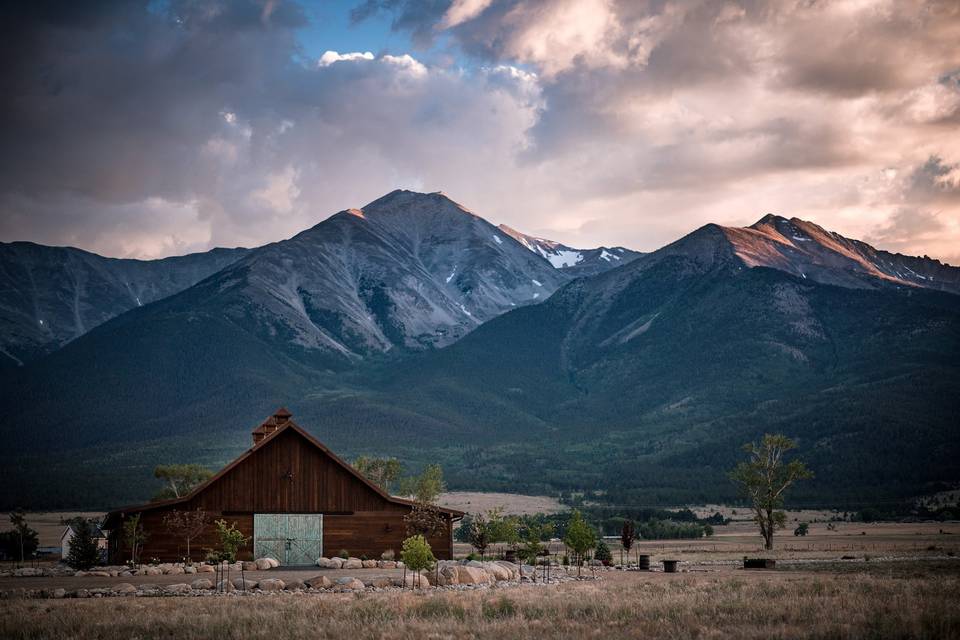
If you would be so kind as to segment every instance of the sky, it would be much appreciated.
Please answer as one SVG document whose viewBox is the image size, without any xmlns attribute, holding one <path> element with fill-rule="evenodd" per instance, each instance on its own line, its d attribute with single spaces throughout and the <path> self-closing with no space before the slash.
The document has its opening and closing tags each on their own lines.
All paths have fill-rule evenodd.
<svg viewBox="0 0 960 640">
<path fill-rule="evenodd" d="M 704 224 L 749 225 L 768 213 L 802 218 L 887 250 L 929 256 L 960 266 L 960 2 L 904 0 L 369 0 L 301 2 L 290 0 L 92 0 L 83 3 L 35 0 L 7 3 L 0 10 L 0 140 L 0 240 L 75 246 L 109 256 L 155 258 L 224 246 L 256 246 L 291 236 L 340 210 L 363 205 L 396 188 L 443 192 L 488 220 L 578 247 L 621 245 L 640 250 L 655 249 Z"/>
</svg>

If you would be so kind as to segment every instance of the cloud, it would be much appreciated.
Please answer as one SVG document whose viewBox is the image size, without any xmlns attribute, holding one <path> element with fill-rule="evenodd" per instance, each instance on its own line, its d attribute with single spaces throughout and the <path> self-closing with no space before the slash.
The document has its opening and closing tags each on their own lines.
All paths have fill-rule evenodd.
<svg viewBox="0 0 960 640">
<path fill-rule="evenodd" d="M 957 193 L 960 152 L 960 9 L 954 1 L 843 0 L 827 3 L 760 0 L 371 0 L 356 4 L 353 21 L 384 13 L 424 51 L 326 51 L 319 59 L 305 60 L 299 37 L 308 15 L 294 0 L 103 2 L 92 3 L 21 3 L 0 26 L 0 51 L 9 63 L 0 77 L 0 238 L 76 244 L 113 255 L 154 256 L 217 245 L 254 245 L 287 237 L 340 209 L 359 206 L 398 186 L 446 192 L 487 218 L 578 246 L 624 244 L 649 251 L 706 222 L 749 225 L 767 210 L 805 217 L 839 232 L 912 252 L 951 257 L 960 245 L 960 204 Z"/>
<path fill-rule="evenodd" d="M 335 51 L 327 50 L 320 58 L 318 62 L 318 66 L 325 67 L 340 61 L 373 60 L 374 56 L 372 52 L 353 52 L 341 54 Z"/>
</svg>

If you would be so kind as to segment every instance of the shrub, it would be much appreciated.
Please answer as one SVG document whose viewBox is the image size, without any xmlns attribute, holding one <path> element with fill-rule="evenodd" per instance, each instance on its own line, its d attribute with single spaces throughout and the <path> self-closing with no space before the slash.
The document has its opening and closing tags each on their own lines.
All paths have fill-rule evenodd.
<svg viewBox="0 0 960 640">
<path fill-rule="evenodd" d="M 416 535 L 407 538 L 403 542 L 401 556 L 402 560 L 407 567 L 418 573 L 423 570 L 427 570 L 433 567 L 436 560 L 433 554 L 430 545 L 422 535 Z"/>
<path fill-rule="evenodd" d="M 381 560 L 388 561 L 393 561 L 395 558 L 395 553 L 393 549 L 386 549 L 381 555 Z"/>
<path fill-rule="evenodd" d="M 348 551 L 345 549 L 341 549 L 338 554 L 338 557 L 345 560 L 349 558 L 350 557 Z"/>
<path fill-rule="evenodd" d="M 224 519 L 215 520 L 216 532 L 220 542 L 220 550 L 219 559 L 222 560 L 232 562 L 236 560 L 236 556 L 239 549 L 245 546 L 249 543 L 250 538 L 246 536 L 236 528 L 236 523 L 229 523 Z"/>
<path fill-rule="evenodd" d="M 601 539 L 597 544 L 595 550 L 595 558 L 601 562 L 605 566 L 609 566 L 612 561 L 611 551 L 605 541 Z"/>
</svg>

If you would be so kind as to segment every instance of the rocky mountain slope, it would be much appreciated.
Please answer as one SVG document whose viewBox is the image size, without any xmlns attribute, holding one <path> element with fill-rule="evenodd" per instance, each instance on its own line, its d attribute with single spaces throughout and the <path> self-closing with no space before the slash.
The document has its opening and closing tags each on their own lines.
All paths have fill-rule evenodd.
<svg viewBox="0 0 960 640">
<path fill-rule="evenodd" d="M 346 453 L 393 454 L 412 462 L 441 462 L 455 486 L 532 492 L 579 491 L 593 487 L 641 504 L 734 498 L 723 476 L 744 441 L 775 430 L 795 437 L 818 474 L 809 495 L 859 502 L 901 496 L 959 477 L 960 295 L 931 289 L 956 283 L 955 269 L 924 258 L 896 257 L 797 220 L 766 218 L 744 230 L 708 225 L 665 247 L 595 276 L 573 279 L 510 237 L 439 194 L 395 192 L 359 210 L 345 211 L 287 241 L 262 247 L 180 294 L 120 315 L 26 369 L 11 383 L 0 414 L 0 428 L 10 444 L 0 460 L 0 487 L 68 507 L 64 485 L 81 496 L 105 483 L 87 475 L 84 460 L 111 455 L 111 487 L 134 487 L 156 462 L 199 460 L 215 466 L 246 444 L 247 430 L 278 404 L 287 405 L 327 443 Z M 58 484 L 34 483 L 36 465 L 44 464 Z M 539 305 L 538 290 L 557 292 Z M 905 266 L 924 278 L 904 278 Z"/>
<path fill-rule="evenodd" d="M 0 243 L 0 368 L 21 365 L 58 348 L 104 322 L 132 308 L 144 305 L 185 289 L 235 261 L 246 253 L 246 249 L 216 249 L 207 252 L 150 261 L 108 258 L 74 248 L 45 246 L 27 242 Z"/>
<path fill-rule="evenodd" d="M 553 266 L 575 277 L 590 276 L 624 265 L 643 254 L 623 247 L 600 247 L 592 249 L 576 249 L 551 240 L 527 235 L 501 223 L 499 229 L 519 242 L 531 251 L 546 258 Z"/>
</svg>

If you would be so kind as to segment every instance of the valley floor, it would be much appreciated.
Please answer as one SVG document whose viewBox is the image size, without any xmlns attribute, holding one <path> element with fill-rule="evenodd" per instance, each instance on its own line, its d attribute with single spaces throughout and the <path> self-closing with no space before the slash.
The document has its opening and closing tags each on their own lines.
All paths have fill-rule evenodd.
<svg viewBox="0 0 960 640">
<path fill-rule="evenodd" d="M 723 638 L 960 638 L 960 561 L 950 559 L 895 563 L 859 563 L 854 570 L 839 570 L 828 562 L 801 570 L 745 571 L 729 567 L 675 574 L 606 571 L 601 581 L 570 583 L 557 586 L 462 592 L 382 592 L 359 596 L 339 594 L 316 596 L 114 598 L 79 600 L 7 600 L 0 602 L 0 637 L 40 639 L 95 638 L 303 638 L 507 638 Z"/>
</svg>

